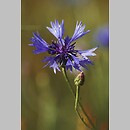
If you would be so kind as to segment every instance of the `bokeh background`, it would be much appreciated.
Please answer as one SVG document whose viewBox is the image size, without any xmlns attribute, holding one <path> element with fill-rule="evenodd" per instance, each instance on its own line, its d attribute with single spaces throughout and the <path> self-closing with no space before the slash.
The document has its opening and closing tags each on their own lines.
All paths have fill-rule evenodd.
<svg viewBox="0 0 130 130">
<path fill-rule="evenodd" d="M 53 70 L 48 67 L 42 68 L 45 64 L 41 61 L 46 54 L 35 55 L 32 53 L 33 47 L 29 47 L 28 44 L 31 44 L 30 39 L 32 36 L 32 32 L 38 31 L 41 35 L 43 39 L 50 43 L 52 39 L 55 39 L 53 35 L 46 29 L 46 26 L 50 26 L 50 21 L 54 21 L 56 19 L 60 22 L 63 18 L 65 22 L 65 35 L 72 36 L 74 31 L 75 27 L 77 21 L 81 21 L 86 24 L 86 28 L 92 31 L 77 41 L 76 48 L 86 50 L 94 47 L 99 46 L 98 50 L 96 52 L 97 56 L 90 59 L 94 61 L 94 66 L 88 66 L 88 70 L 83 70 L 85 74 L 85 82 L 81 90 L 80 95 L 80 99 L 83 105 L 86 112 L 90 114 L 92 119 L 96 124 L 98 130 L 109 130 L 109 1 L 107 0 L 36 0 L 22 0 L 21 3 L 21 48 L 21 85 L 21 124 L 22 130 L 88 130 L 80 120 L 77 115 L 74 109 L 74 100 L 70 90 L 69 90 L 61 72 L 57 72 L 57 74 L 54 74 Z M 75 71 L 73 73 L 67 72 L 72 84 L 74 79 L 79 72 Z"/>
</svg>

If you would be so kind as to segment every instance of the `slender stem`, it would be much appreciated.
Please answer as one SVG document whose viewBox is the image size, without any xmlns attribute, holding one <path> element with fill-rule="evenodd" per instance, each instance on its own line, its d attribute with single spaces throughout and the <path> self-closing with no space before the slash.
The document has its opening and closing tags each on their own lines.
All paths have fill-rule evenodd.
<svg viewBox="0 0 130 130">
<path fill-rule="evenodd" d="M 76 111 L 77 107 L 79 100 L 79 94 L 80 86 L 76 86 L 76 91 L 75 104 L 75 109 Z"/>
<path fill-rule="evenodd" d="M 76 90 L 75 101 L 75 108 L 76 112 L 82 121 L 85 125 L 87 127 L 89 127 L 86 123 L 84 118 L 83 118 L 78 110 L 78 106 L 79 98 L 79 94 L 80 86 L 76 86 Z"/>
<path fill-rule="evenodd" d="M 62 71 L 66 81 L 71 92 L 75 99 L 75 92 L 69 81 L 68 76 L 67 76 L 65 68 L 62 68 Z"/>
<path fill-rule="evenodd" d="M 86 127 L 90 128 L 87 124 L 84 119 L 81 115 L 77 109 L 76 107 L 76 112 L 77 114 L 85 125 Z"/>
<path fill-rule="evenodd" d="M 72 93 L 72 94 L 74 97 L 75 99 L 76 97 L 75 92 L 71 84 L 70 83 L 70 82 L 66 73 L 66 71 L 64 67 L 63 66 L 62 71 L 64 76 L 69 88 Z M 79 105 L 79 106 L 83 113 L 86 117 L 93 128 L 95 128 L 94 124 L 93 123 L 89 117 L 86 113 L 81 104 L 79 100 L 77 101 L 77 105 Z M 77 106 L 76 108 L 76 111 L 80 118 L 86 126 L 90 128 L 86 123 L 82 117 L 77 110 Z"/>
</svg>

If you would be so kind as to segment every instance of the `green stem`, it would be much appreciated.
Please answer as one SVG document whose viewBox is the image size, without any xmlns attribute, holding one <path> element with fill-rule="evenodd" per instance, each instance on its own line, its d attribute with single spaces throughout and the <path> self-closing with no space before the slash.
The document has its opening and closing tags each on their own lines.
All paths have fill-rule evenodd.
<svg viewBox="0 0 130 130">
<path fill-rule="evenodd" d="M 76 86 L 76 90 L 75 101 L 75 109 L 77 114 L 85 125 L 85 126 L 89 128 L 89 127 L 86 123 L 84 118 L 83 118 L 78 110 L 79 96 L 79 94 L 80 86 Z"/>
<path fill-rule="evenodd" d="M 76 107 L 76 112 L 79 117 L 82 121 L 86 127 L 90 128 L 87 124 L 84 119 L 81 115 L 77 109 Z"/>
<path fill-rule="evenodd" d="M 70 83 L 67 75 L 66 72 L 65 68 L 62 68 L 62 71 L 65 79 L 71 92 L 75 99 L 75 94 L 73 93 L 75 93 L 73 88 Z"/>
<path fill-rule="evenodd" d="M 66 71 L 64 67 L 63 66 L 62 71 L 64 76 L 69 88 L 71 92 L 74 97 L 75 98 L 76 98 L 75 92 L 71 84 L 70 83 L 70 82 L 66 73 Z M 86 113 L 81 104 L 79 100 L 76 99 L 77 101 L 77 103 L 75 104 L 79 105 L 79 106 L 83 113 L 86 117 L 93 128 L 95 128 L 94 124 L 93 123 L 89 117 Z M 84 119 L 80 114 L 77 109 L 77 108 L 76 106 L 76 111 L 82 121 L 86 126 L 90 128 L 86 123 Z M 79 95 L 80 94 L 76 95 L 79 96 Z"/>
<path fill-rule="evenodd" d="M 77 107 L 79 100 L 79 94 L 80 86 L 76 86 L 76 91 L 75 104 L 75 109 L 76 111 Z"/>
</svg>

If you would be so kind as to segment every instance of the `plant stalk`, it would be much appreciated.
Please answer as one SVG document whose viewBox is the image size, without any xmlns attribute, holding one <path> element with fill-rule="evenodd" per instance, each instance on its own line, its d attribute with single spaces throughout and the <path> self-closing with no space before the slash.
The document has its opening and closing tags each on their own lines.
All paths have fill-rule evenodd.
<svg viewBox="0 0 130 130">
<path fill-rule="evenodd" d="M 70 83 L 70 82 L 67 75 L 66 70 L 63 66 L 62 70 L 64 77 L 66 81 L 71 92 L 74 97 L 75 101 L 75 109 L 78 115 L 82 121 L 85 125 L 86 126 L 89 128 L 90 128 L 89 124 L 87 124 L 85 120 L 82 116 L 78 110 L 78 105 L 80 110 L 81 108 L 81 110 L 86 118 L 87 118 L 88 122 L 90 123 L 92 128 L 96 128 L 95 127 L 89 116 L 87 115 L 80 102 L 78 99 L 79 99 L 79 86 L 75 86 L 78 88 L 76 88 L 77 90 L 75 95 L 75 91 Z"/>
</svg>

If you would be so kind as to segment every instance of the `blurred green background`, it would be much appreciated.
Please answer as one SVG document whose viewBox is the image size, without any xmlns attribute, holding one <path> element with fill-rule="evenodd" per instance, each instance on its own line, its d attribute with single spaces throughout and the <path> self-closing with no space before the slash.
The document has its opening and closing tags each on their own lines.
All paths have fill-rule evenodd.
<svg viewBox="0 0 130 130">
<path fill-rule="evenodd" d="M 32 36 L 32 32 L 38 31 L 41 35 L 43 39 L 50 43 L 52 39 L 55 39 L 53 35 L 46 29 L 46 26 L 50 26 L 50 21 L 54 21 L 56 19 L 61 22 L 63 18 L 65 22 L 65 36 L 67 35 L 72 36 L 74 31 L 75 27 L 77 21 L 82 21 L 86 26 L 86 30 L 88 29 L 92 31 L 77 41 L 76 48 L 86 50 L 97 46 L 99 43 L 94 40 L 94 36 L 97 29 L 105 25 L 109 24 L 109 0 L 36 0 L 21 0 L 21 19 L 22 17 L 21 26 L 21 70 L 21 107 L 21 124 L 22 130 L 90 130 L 85 128 L 83 123 L 81 122 L 74 109 L 74 100 L 70 90 L 69 90 L 61 72 L 57 72 L 57 74 L 54 74 L 53 70 L 48 67 L 43 69 L 42 67 L 46 64 L 41 61 L 46 54 L 35 55 L 32 53 L 33 47 L 29 47 L 28 44 L 31 44 L 30 39 Z M 85 76 L 85 83 L 81 89 L 80 95 L 80 99 L 86 111 L 91 115 L 94 122 L 96 123 L 98 130 L 109 130 L 109 120 L 109 48 L 105 46 L 100 46 L 96 52 L 97 56 L 91 58 L 94 62 L 94 66 L 89 66 L 89 70 L 84 70 Z M 71 73 L 68 71 L 68 75 L 72 83 L 78 72 Z"/>
</svg>

